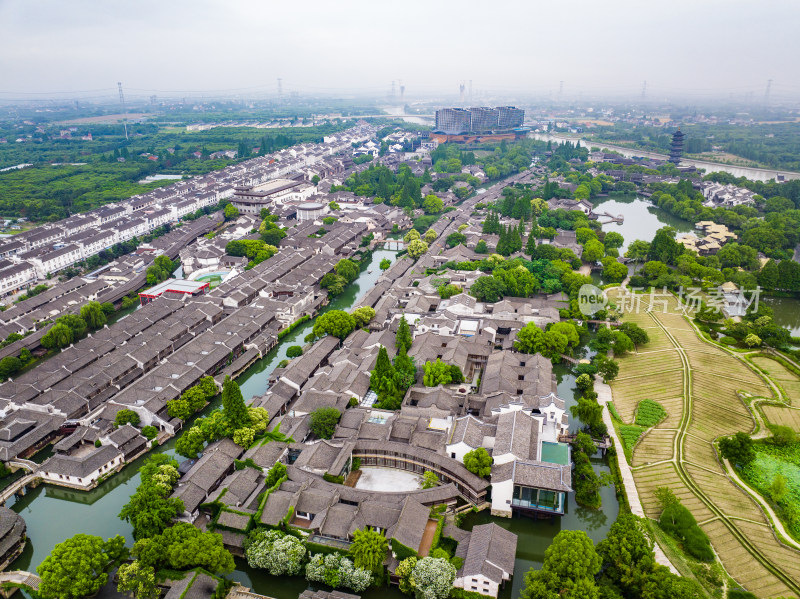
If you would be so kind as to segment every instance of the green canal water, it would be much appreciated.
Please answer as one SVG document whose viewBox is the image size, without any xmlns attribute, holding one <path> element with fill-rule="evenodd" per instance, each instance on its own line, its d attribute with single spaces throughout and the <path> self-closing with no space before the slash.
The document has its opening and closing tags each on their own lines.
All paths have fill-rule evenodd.
<svg viewBox="0 0 800 599">
<path fill-rule="evenodd" d="M 89 493 L 44 485 L 30 491 L 23 497 L 9 500 L 7 505 L 25 518 L 28 532 L 28 543 L 23 553 L 8 569 L 34 571 L 56 544 L 78 533 L 109 537 L 119 534 L 124 536 L 130 546 L 133 542 L 130 525 L 116 517 L 140 482 L 138 469 L 146 458 L 142 457 Z M 532 567 L 540 567 L 547 548 L 556 534 L 562 530 L 583 529 L 596 543 L 603 539 L 617 515 L 618 507 L 613 487 L 602 489 L 603 507 L 599 510 L 590 510 L 576 505 L 573 497 L 569 498 L 565 517 L 549 520 L 491 518 L 486 512 L 469 514 L 464 523 L 465 528 L 491 521 L 516 533 L 519 537 L 514 580 L 501 591 L 501 598 L 518 597 L 525 573 Z M 269 375 L 286 356 L 286 349 L 292 345 L 303 345 L 303 339 L 313 327 L 313 320 L 300 326 L 282 339 L 279 345 L 245 371 L 238 380 L 246 400 L 264 393 Z M 312 587 L 301 577 L 273 577 L 249 567 L 244 559 L 237 559 L 232 578 L 257 592 L 278 599 L 294 599 L 304 590 Z M 322 310 L 349 309 L 373 287 L 380 274 L 378 265 L 383 258 L 395 259 L 396 252 L 377 249 L 366 263 L 359 277 L 338 297 Z M 559 396 L 565 399 L 568 408 L 575 404 L 575 376 L 567 364 L 554 366 Z M 369 590 L 361 595 L 366 599 L 397 599 L 403 597 L 395 587 Z M 155 452 L 175 456 L 175 438 L 158 447 Z M 608 472 L 607 461 L 598 457 L 592 461 L 597 472 Z M 205 411 L 218 409 L 221 401 L 218 396 Z M 580 428 L 581 423 L 572 417 L 570 427 L 573 431 Z M 45 459 L 49 452 L 44 452 L 36 456 L 37 462 Z"/>
</svg>

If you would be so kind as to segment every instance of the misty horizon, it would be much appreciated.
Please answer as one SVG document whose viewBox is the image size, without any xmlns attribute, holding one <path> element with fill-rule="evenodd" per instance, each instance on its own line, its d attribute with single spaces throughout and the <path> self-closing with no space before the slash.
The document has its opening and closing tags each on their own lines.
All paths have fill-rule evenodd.
<svg viewBox="0 0 800 599">
<path fill-rule="evenodd" d="M 510 1 L 491 11 L 475 2 L 425 4 L 419 1 L 393 6 L 358 1 L 342 6 L 318 2 L 276 5 L 247 2 L 186 2 L 164 3 L 142 0 L 126 5 L 90 3 L 86 0 L 26 2 L 8 0 L 0 4 L 0 101 L 74 99 L 95 102 L 114 101 L 120 80 L 131 103 L 156 95 L 161 98 L 258 99 L 278 96 L 280 83 L 282 95 L 384 98 L 403 84 L 406 100 L 459 98 L 459 85 L 471 83 L 473 98 L 566 99 L 625 98 L 757 101 L 765 96 L 769 79 L 772 101 L 792 101 L 800 97 L 800 75 L 792 60 L 800 54 L 800 42 L 793 34 L 800 7 L 788 2 L 706 2 L 699 4 L 679 0 L 654 15 L 649 4 L 620 1 L 604 4 L 576 1 L 549 7 Z"/>
</svg>

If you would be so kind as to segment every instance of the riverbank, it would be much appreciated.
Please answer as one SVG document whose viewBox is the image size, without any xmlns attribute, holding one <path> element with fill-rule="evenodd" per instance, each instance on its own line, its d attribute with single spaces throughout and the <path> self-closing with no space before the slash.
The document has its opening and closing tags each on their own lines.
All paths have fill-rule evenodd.
<svg viewBox="0 0 800 599">
<path fill-rule="evenodd" d="M 133 541 L 130 524 L 119 519 L 117 515 L 141 482 L 138 471 L 147 456 L 162 453 L 176 457 L 174 448 L 177 437 L 173 437 L 141 457 L 128 464 L 118 473 L 87 492 L 44 484 L 28 492 L 25 496 L 9 500 L 7 506 L 24 517 L 27 524 L 28 543 L 22 555 L 9 567 L 33 572 L 56 544 L 78 533 L 98 535 L 106 538 L 120 533 L 131 545 Z M 257 360 L 237 378 L 246 400 L 262 395 L 268 386 L 269 375 L 286 356 L 288 346 L 300 344 L 313 326 L 316 317 L 330 309 L 351 309 L 374 285 L 381 273 L 378 265 L 383 258 L 395 259 L 396 252 L 381 249 L 374 251 L 362 265 L 360 276 L 313 318 L 303 323 L 281 339 L 275 348 Z M 275 580 L 253 581 L 250 576 L 253 572 L 237 563 L 237 570 L 232 577 L 259 592 L 264 592 L 279 599 L 288 599 L 289 595 L 275 595 L 269 591 Z M 194 415 L 183 427 L 188 428 L 194 420 L 220 408 L 222 396 L 217 396 L 204 410 Z M 48 457 L 52 452 L 44 451 L 37 455 Z M 14 482 L 9 477 L 4 483 Z"/>
<path fill-rule="evenodd" d="M 800 179 L 800 173 L 788 171 L 731 165 L 704 160 L 685 158 L 681 160 L 681 165 L 693 166 L 704 169 L 708 172 L 726 172 L 738 177 L 745 177 L 752 180 L 761 181 L 768 181 L 782 175 L 785 180 Z M 615 151 L 626 157 L 646 157 L 661 160 L 667 160 L 669 155 L 653 152 L 648 150 L 632 148 L 610 144 L 594 139 L 588 139 L 578 136 L 539 134 L 529 134 L 535 139 L 542 141 L 552 141 L 558 143 L 571 143 L 580 142 L 583 147 L 598 147 L 603 150 Z"/>
</svg>

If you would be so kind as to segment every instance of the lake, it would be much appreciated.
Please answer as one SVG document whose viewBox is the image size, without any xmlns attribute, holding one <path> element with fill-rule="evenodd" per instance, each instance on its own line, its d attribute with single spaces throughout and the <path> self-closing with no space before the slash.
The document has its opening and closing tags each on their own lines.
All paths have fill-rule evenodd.
<svg viewBox="0 0 800 599">
<path fill-rule="evenodd" d="M 620 215 L 624 216 L 624 223 L 612 223 L 603 225 L 603 231 L 616 231 L 624 237 L 624 243 L 620 251 L 621 256 L 632 241 L 638 239 L 651 242 L 659 228 L 666 226 L 674 227 L 680 233 L 695 232 L 694 224 L 690 222 L 672 215 L 652 204 L 649 200 L 634 194 L 628 194 L 596 199 L 592 210 L 598 213 L 603 212 L 616 216 Z"/>
</svg>

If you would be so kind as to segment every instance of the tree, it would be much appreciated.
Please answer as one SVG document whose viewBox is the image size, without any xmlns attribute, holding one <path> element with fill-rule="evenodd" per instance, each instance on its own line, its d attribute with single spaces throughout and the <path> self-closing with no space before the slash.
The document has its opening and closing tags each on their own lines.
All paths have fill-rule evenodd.
<svg viewBox="0 0 800 599">
<path fill-rule="evenodd" d="M 642 240 L 635 240 L 630 243 L 624 255 L 628 258 L 633 259 L 636 263 L 640 263 L 646 260 L 650 250 L 650 243 Z"/>
<path fill-rule="evenodd" d="M 157 599 L 160 595 L 160 590 L 157 586 L 155 576 L 154 567 L 142 565 L 139 561 L 135 561 L 129 564 L 124 564 L 120 566 L 117 573 L 118 579 L 117 591 L 121 593 L 130 593 L 134 599 Z"/>
<path fill-rule="evenodd" d="M 347 337 L 354 329 L 356 325 L 355 318 L 343 310 L 331 310 L 323 314 L 317 318 L 313 328 L 313 332 L 316 337 L 320 337 L 326 334 L 343 339 Z"/>
<path fill-rule="evenodd" d="M 745 337 L 744 342 L 750 348 L 759 346 L 763 343 L 760 337 L 753 333 L 750 333 Z"/>
<path fill-rule="evenodd" d="M 60 349 L 69 346 L 73 341 L 73 332 L 68 326 L 62 323 L 55 323 L 41 339 L 40 343 L 44 347 L 50 349 Z"/>
<path fill-rule="evenodd" d="M 138 414 L 134 411 L 129 409 L 124 409 L 117 412 L 115 417 L 114 424 L 115 427 L 119 427 L 129 423 L 134 426 L 138 426 L 140 422 L 140 418 Z"/>
<path fill-rule="evenodd" d="M 456 574 L 456 568 L 445 559 L 429 557 L 424 557 L 416 562 L 410 578 L 414 581 L 415 599 L 446 599 L 452 589 Z"/>
<path fill-rule="evenodd" d="M 407 352 L 410 348 L 412 344 L 412 337 L 409 326 L 404 314 L 401 317 L 396 334 L 395 344 L 398 351 L 402 348 Z"/>
<path fill-rule="evenodd" d="M 82 534 L 78 534 L 56 545 L 48 557 L 38 566 L 37 571 L 41 579 L 39 591 L 43 596 L 58 599 L 75 599 L 95 593 L 109 581 L 107 571 L 114 561 L 122 557 L 119 545 L 124 549 L 125 539 L 120 536 L 104 541 L 101 537 Z"/>
<path fill-rule="evenodd" d="M 311 432 L 321 439 L 329 439 L 333 437 L 337 424 L 341 417 L 340 411 L 333 407 L 321 407 L 314 410 L 311 414 L 309 425 Z"/>
<path fill-rule="evenodd" d="M 443 209 L 443 201 L 435 195 L 432 194 L 425 196 L 422 205 L 423 210 L 428 214 L 436 214 L 440 213 Z"/>
<path fill-rule="evenodd" d="M 404 242 L 408 244 L 412 241 L 421 239 L 420 232 L 415 229 L 411 229 L 403 238 Z"/>
<path fill-rule="evenodd" d="M 429 361 L 424 364 L 424 371 L 423 382 L 426 387 L 434 387 L 440 385 L 446 385 L 451 383 L 452 379 L 452 374 L 450 365 L 437 358 L 435 362 L 431 362 Z"/>
<path fill-rule="evenodd" d="M 179 477 L 177 461 L 164 454 L 156 454 L 148 458 L 139 470 L 141 481 L 135 492 L 121 510 L 119 518 L 127 521 L 132 525 L 134 540 L 153 536 L 158 534 L 168 526 L 174 517 L 184 511 L 183 501 L 179 498 L 169 498 L 173 488 Z"/>
<path fill-rule="evenodd" d="M 438 486 L 439 482 L 437 475 L 433 471 L 426 470 L 423 475 L 422 489 L 429 489 Z"/>
<path fill-rule="evenodd" d="M 306 567 L 306 577 L 308 581 L 324 583 L 334 588 L 347 587 L 358 593 L 364 592 L 373 580 L 369 571 L 354 566 L 351 560 L 338 552 L 325 555 L 321 554 L 313 554 Z"/>
<path fill-rule="evenodd" d="M 337 275 L 341 276 L 349 283 L 356 279 L 358 277 L 360 270 L 358 265 L 350 259 L 340 259 L 334 268 Z"/>
<path fill-rule="evenodd" d="M 583 248 L 581 258 L 584 262 L 593 263 L 599 261 L 605 254 L 605 248 L 597 239 L 592 239 L 587 241 Z"/>
<path fill-rule="evenodd" d="M 286 466 L 282 462 L 277 462 L 269 469 L 263 486 L 267 489 L 270 489 L 286 476 L 287 472 Z"/>
<path fill-rule="evenodd" d="M 480 276 L 472 285 L 470 289 L 470 294 L 480 301 L 490 303 L 498 302 L 506 293 L 506 286 L 503 281 L 493 276 Z"/>
<path fill-rule="evenodd" d="M 683 251 L 683 246 L 675 240 L 676 234 L 676 230 L 671 227 L 661 227 L 657 232 L 650 246 L 647 256 L 648 260 L 654 260 L 662 262 L 666 264 L 674 264 L 677 258 Z"/>
<path fill-rule="evenodd" d="M 436 232 L 432 229 L 428 229 L 425 233 L 422 238 L 426 243 L 430 244 L 434 242 L 436 240 L 437 236 Z"/>
<path fill-rule="evenodd" d="M 290 346 L 287 348 L 286 355 L 289 358 L 293 358 L 301 356 L 303 354 L 303 350 L 301 346 L 296 345 L 294 346 Z"/>
<path fill-rule="evenodd" d="M 620 233 L 613 231 L 607 233 L 603 241 L 604 246 L 607 248 L 621 248 L 624 243 L 624 238 Z"/>
<path fill-rule="evenodd" d="M 797 440 L 798 436 L 792 428 L 787 426 L 774 425 L 769 427 L 770 432 L 772 432 L 772 436 L 770 440 L 773 444 L 781 447 L 790 445 L 798 441 Z"/>
<path fill-rule="evenodd" d="M 520 593 L 521 599 L 599 599 L 599 592 L 594 577 L 601 569 L 601 560 L 594 547 L 592 540 L 582 531 L 562 531 L 557 535 L 546 551 L 543 565 L 540 570 L 530 570 L 525 576 L 525 586 Z"/>
<path fill-rule="evenodd" d="M 383 258 L 385 259 L 382 259 L 379 265 L 380 269 L 383 271 L 387 270 L 391 265 L 391 260 L 387 258 Z"/>
<path fill-rule="evenodd" d="M 132 550 L 132 554 L 145 565 L 150 565 L 157 570 L 166 567 L 179 570 L 201 567 L 213 573 L 224 573 L 231 572 L 235 566 L 232 554 L 225 548 L 221 534 L 210 532 L 202 532 L 191 524 L 184 522 L 180 522 L 166 529 L 160 534 L 150 538 L 137 540 Z"/>
<path fill-rule="evenodd" d="M 620 589 L 626 597 L 641 596 L 641 592 L 656 567 L 653 542 L 646 533 L 641 519 L 629 513 L 621 512 L 609 531 L 605 539 L 598 544 L 597 552 L 603 561 L 604 572 Z"/>
<path fill-rule="evenodd" d="M 86 323 L 89 329 L 93 330 L 97 330 L 103 327 L 107 323 L 106 315 L 100 303 L 93 301 L 81 307 L 80 312 L 80 316 Z"/>
<path fill-rule="evenodd" d="M 573 417 L 577 418 L 594 433 L 605 433 L 602 417 L 603 407 L 595 401 L 584 397 L 577 398 L 577 403 L 571 407 L 571 413 Z M 583 376 L 589 377 L 585 373 Z"/>
<path fill-rule="evenodd" d="M 594 361 L 597 369 L 597 374 L 601 376 L 605 384 L 615 379 L 619 372 L 619 364 L 603 355 L 599 354 L 597 355 Z"/>
<path fill-rule="evenodd" d="M 381 568 L 388 549 L 388 541 L 382 533 L 366 528 L 367 529 L 353 531 L 353 543 L 350 549 L 354 564 L 357 568 L 361 568 L 373 572 L 377 571 Z"/>
<path fill-rule="evenodd" d="M 493 460 L 484 447 L 478 447 L 464 455 L 463 463 L 467 470 L 480 477 L 486 477 L 490 475 Z"/>
<path fill-rule="evenodd" d="M 427 243 L 419 239 L 415 239 L 417 240 L 413 240 L 408 244 L 407 249 L 409 256 L 416 260 L 422 255 L 427 252 L 429 247 Z"/>
<path fill-rule="evenodd" d="M 487 254 L 488 252 L 488 247 L 485 241 L 483 240 L 479 240 L 476 245 L 474 249 L 475 253 L 480 254 Z"/>
<path fill-rule="evenodd" d="M 233 220 L 239 217 L 239 212 L 237 208 L 231 204 L 227 204 L 225 207 L 223 212 L 225 220 L 228 221 Z"/>
<path fill-rule="evenodd" d="M 246 405 L 243 398 L 239 385 L 227 375 L 223 383 L 222 398 L 222 407 L 225 417 L 234 428 L 240 428 L 249 424 L 249 419 Z"/>
<path fill-rule="evenodd" d="M 738 432 L 733 436 L 720 439 L 719 444 L 720 452 L 723 458 L 728 459 L 733 465 L 746 466 L 756 458 L 752 438 L 744 432 Z"/>
<path fill-rule="evenodd" d="M 592 379 L 589 374 L 583 373 L 577 377 L 575 382 L 578 389 L 582 391 L 585 391 L 593 387 L 593 383 Z"/>
<path fill-rule="evenodd" d="M 248 563 L 251 567 L 264 569 L 274 576 L 294 576 L 301 573 L 306 553 L 305 546 L 301 540 L 291 535 L 275 530 L 256 529 L 248 540 L 245 553 Z"/>
<path fill-rule="evenodd" d="M 400 561 L 395 571 L 396 576 L 399 578 L 399 588 L 401 592 L 408 595 L 413 594 L 414 590 L 414 582 L 412 576 L 414 568 L 419 560 L 419 558 L 412 556 Z"/>
<path fill-rule="evenodd" d="M 467 240 L 466 236 L 462 233 L 458 232 L 455 232 L 448 235 L 446 239 L 446 243 L 447 247 L 451 248 L 456 246 L 460 244 L 465 244 Z"/>
<path fill-rule="evenodd" d="M 617 329 L 627 335 L 630 340 L 636 345 L 641 345 L 649 343 L 649 337 L 646 331 L 633 322 L 625 322 Z"/>
<path fill-rule="evenodd" d="M 255 435 L 254 429 L 249 427 L 242 427 L 235 430 L 232 439 L 236 444 L 243 448 L 248 449 L 252 445 Z"/>
<path fill-rule="evenodd" d="M 438 293 L 441 299 L 448 299 L 453 296 L 461 293 L 462 289 L 456 285 L 452 284 L 448 284 L 438 287 Z"/>
<path fill-rule="evenodd" d="M 628 276 L 628 270 L 627 266 L 619 262 L 615 259 L 611 257 L 603 258 L 603 269 L 602 274 L 603 280 L 609 283 L 620 283 Z"/>
<path fill-rule="evenodd" d="M 320 287 L 328 290 L 328 294 L 331 296 L 335 296 L 342 293 L 347 285 L 347 280 L 342 276 L 332 273 L 328 273 L 320 280 Z"/>
<path fill-rule="evenodd" d="M 23 365 L 21 360 L 14 356 L 8 356 L 0 360 L 0 379 L 6 379 L 20 370 Z"/>
<path fill-rule="evenodd" d="M 564 321 L 562 322 L 553 323 L 547 330 L 563 334 L 567 339 L 569 348 L 577 347 L 580 343 L 580 336 L 577 329 L 573 323 Z"/>
<path fill-rule="evenodd" d="M 357 328 L 362 328 L 369 324 L 374 317 L 376 313 L 372 307 L 368 306 L 362 306 L 362 307 L 355 309 L 352 314 Z"/>
</svg>

